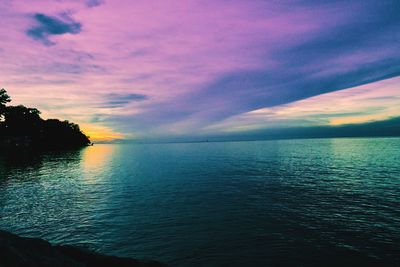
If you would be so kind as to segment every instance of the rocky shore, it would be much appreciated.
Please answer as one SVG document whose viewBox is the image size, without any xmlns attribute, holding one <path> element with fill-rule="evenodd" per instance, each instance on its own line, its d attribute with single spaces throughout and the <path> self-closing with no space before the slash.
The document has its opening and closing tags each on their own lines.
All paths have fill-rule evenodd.
<svg viewBox="0 0 400 267">
<path fill-rule="evenodd" d="M 153 261 L 145 261 L 128 258 L 123 258 L 105 255 L 81 249 L 73 246 L 63 245 L 54 245 L 44 240 L 36 238 L 30 238 L 20 237 L 5 231 L 0 231 L 0 267 L 46 267 L 101 267 L 105 266 L 118 267 L 164 267 L 167 265 Z"/>
</svg>

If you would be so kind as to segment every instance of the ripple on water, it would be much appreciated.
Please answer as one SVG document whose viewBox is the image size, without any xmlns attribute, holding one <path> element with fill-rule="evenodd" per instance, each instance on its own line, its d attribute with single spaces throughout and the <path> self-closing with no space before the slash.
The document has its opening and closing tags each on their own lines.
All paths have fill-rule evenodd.
<svg viewBox="0 0 400 267">
<path fill-rule="evenodd" d="M 311 264 L 316 266 L 327 263 L 341 264 L 398 263 L 400 253 L 400 138 L 380 138 L 376 139 L 327 139 L 186 144 L 112 145 L 99 145 L 72 152 L 29 155 L 25 158 L 0 154 L 0 228 L 24 235 L 41 237 L 57 243 L 78 244 L 101 252 L 122 256 L 157 259 L 175 266 L 250 266 Z"/>
</svg>

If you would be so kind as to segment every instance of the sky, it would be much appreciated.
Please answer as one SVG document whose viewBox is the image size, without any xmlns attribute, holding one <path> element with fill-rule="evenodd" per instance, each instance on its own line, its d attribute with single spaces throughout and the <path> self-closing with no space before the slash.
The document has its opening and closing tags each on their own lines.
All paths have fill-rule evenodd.
<svg viewBox="0 0 400 267">
<path fill-rule="evenodd" d="M 311 1 L 219 0 L 208 1 L 96 0 L 13 0 L 0 0 L 0 87 L 5 88 L 13 99 L 13 103 L 37 108 L 42 111 L 42 117 L 65 119 L 75 122 L 95 141 L 107 141 L 117 139 L 162 139 L 187 137 L 243 135 L 277 129 L 281 132 L 287 129 L 367 124 L 374 128 L 374 121 L 393 121 L 400 116 L 400 2 L 396 0 Z"/>
</svg>

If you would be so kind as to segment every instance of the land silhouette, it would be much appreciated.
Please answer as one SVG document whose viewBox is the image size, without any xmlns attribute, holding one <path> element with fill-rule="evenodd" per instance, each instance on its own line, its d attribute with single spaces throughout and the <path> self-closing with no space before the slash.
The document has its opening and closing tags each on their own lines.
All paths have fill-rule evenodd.
<svg viewBox="0 0 400 267">
<path fill-rule="evenodd" d="M 105 255 L 69 245 L 55 245 L 41 239 L 35 238 L 29 238 L 21 237 L 5 231 L 0 230 L 0 242 L 1 246 L 0 255 L 0 265 L 6 267 L 22 266 L 39 267 L 51 267 L 55 266 L 64 267 L 104 267 L 108 266 L 119 267 L 162 267 L 167 265 L 154 261 L 148 261 L 129 258 L 124 258 Z"/>
<path fill-rule="evenodd" d="M 35 108 L 30 108 L 23 105 L 12 106 L 7 104 L 11 103 L 11 98 L 5 89 L 0 89 L 0 148 L 6 149 L 21 148 L 44 149 L 67 149 L 83 147 L 91 144 L 89 137 L 84 134 L 80 129 L 79 125 L 66 120 L 62 121 L 55 119 L 49 119 L 45 120 L 40 117 L 41 112 Z"/>
</svg>

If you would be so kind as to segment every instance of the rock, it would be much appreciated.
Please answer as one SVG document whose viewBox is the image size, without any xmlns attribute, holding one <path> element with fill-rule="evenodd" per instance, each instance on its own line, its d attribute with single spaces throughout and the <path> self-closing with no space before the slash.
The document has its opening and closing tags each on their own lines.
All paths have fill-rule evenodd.
<svg viewBox="0 0 400 267">
<path fill-rule="evenodd" d="M 20 237 L 5 231 L 0 231 L 0 267 L 55 267 L 101 267 L 105 266 L 118 267 L 162 267 L 167 265 L 153 261 L 145 261 L 128 258 L 123 258 L 104 255 L 92 252 L 72 246 L 57 245 L 53 245 L 46 241 L 41 239 Z"/>
</svg>

